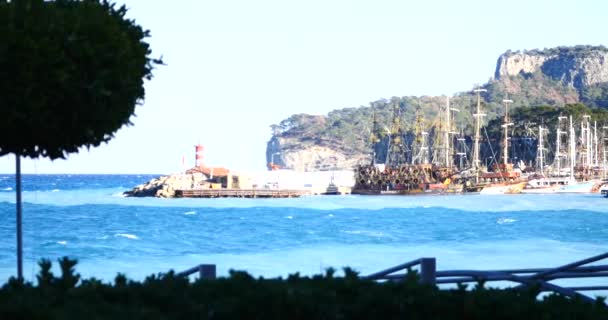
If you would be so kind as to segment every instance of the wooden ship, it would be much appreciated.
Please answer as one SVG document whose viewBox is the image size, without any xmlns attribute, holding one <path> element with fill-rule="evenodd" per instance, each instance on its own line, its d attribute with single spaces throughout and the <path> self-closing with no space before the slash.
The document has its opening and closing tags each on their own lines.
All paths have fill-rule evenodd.
<svg viewBox="0 0 608 320">
<path fill-rule="evenodd" d="M 393 111 L 391 128 L 388 139 L 388 150 L 385 163 L 377 164 L 373 154 L 371 164 L 360 166 L 355 169 L 355 185 L 352 194 L 378 195 L 400 195 L 434 193 L 459 193 L 463 191 L 464 183 L 456 183 L 453 178 L 458 169 L 454 166 L 452 140 L 455 133 L 451 124 L 451 113 L 457 110 L 449 107 L 449 98 L 443 113 L 445 121 L 440 121 L 442 138 L 435 141 L 435 155 L 432 162 L 428 140 L 429 135 L 424 126 L 425 122 L 419 109 L 417 109 L 415 123 L 415 137 L 410 149 L 406 148 L 403 138 L 404 134 L 401 124 L 401 110 L 399 100 L 394 98 L 392 106 Z M 376 135 L 377 125 L 374 112 L 373 127 L 371 139 L 372 144 L 380 142 Z M 405 156 L 408 150 L 412 154 L 410 162 Z"/>
<path fill-rule="evenodd" d="M 401 124 L 401 110 L 398 98 L 392 102 L 393 113 L 388 139 L 387 156 L 382 163 L 376 163 L 375 153 L 370 164 L 357 167 L 355 171 L 355 184 L 352 194 L 390 195 L 478 192 L 484 194 L 546 193 L 561 192 L 599 192 L 600 186 L 605 185 L 604 193 L 608 194 L 608 144 L 608 126 L 598 127 L 597 121 L 592 124 L 589 114 L 577 119 L 560 115 L 557 122 L 555 148 L 546 147 L 549 129 L 541 124 L 535 129 L 529 129 L 538 132 L 533 137 L 535 141 L 535 164 L 528 166 L 521 159 L 511 162 L 512 158 L 509 151 L 512 146 L 510 134 L 514 125 L 509 116 L 509 105 L 514 101 L 503 99 L 504 111 L 499 155 L 492 153 L 490 164 L 481 162 L 481 148 L 484 113 L 482 107 L 480 94 L 487 90 L 479 88 L 473 91 L 477 94 L 477 104 L 473 114 L 475 121 L 470 154 L 463 134 L 454 129 L 453 112 L 459 111 L 450 107 L 448 98 L 445 108 L 440 112 L 439 123 L 435 128 L 433 145 L 429 147 L 429 135 L 426 130 L 424 121 L 418 108 L 413 127 L 414 138 L 409 146 L 404 143 L 404 134 Z M 374 112 L 373 128 L 371 138 L 372 145 L 379 143 L 377 125 Z M 549 164 L 545 159 L 552 149 L 555 160 Z M 576 130 L 575 121 L 580 123 L 580 130 Z"/>
</svg>

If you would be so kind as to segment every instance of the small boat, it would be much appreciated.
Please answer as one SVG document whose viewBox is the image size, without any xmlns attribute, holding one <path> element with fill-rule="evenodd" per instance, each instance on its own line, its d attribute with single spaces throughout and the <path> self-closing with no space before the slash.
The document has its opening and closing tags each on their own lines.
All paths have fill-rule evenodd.
<svg viewBox="0 0 608 320">
<path fill-rule="evenodd" d="M 555 191 L 558 193 L 592 193 L 595 187 L 596 189 L 597 187 L 598 181 L 587 181 L 583 182 L 576 182 L 566 185 L 562 186 L 558 189 Z"/>
<path fill-rule="evenodd" d="M 548 187 L 559 186 L 563 186 L 568 185 L 574 181 L 568 176 L 554 177 L 545 177 L 541 175 L 537 175 L 539 176 L 528 177 L 528 184 L 525 189 L 543 189 Z"/>
<path fill-rule="evenodd" d="M 603 196 L 608 198 L 608 183 L 605 182 L 600 186 L 599 191 Z"/>
<path fill-rule="evenodd" d="M 320 193 L 323 195 L 341 195 L 341 193 L 339 190 L 338 186 L 334 183 L 334 178 L 332 174 L 331 180 L 329 184 L 324 193 Z"/>
<path fill-rule="evenodd" d="M 330 183 L 326 189 L 326 191 L 321 195 L 339 195 L 341 194 L 338 188 L 334 183 Z"/>
<path fill-rule="evenodd" d="M 540 193 L 556 193 L 561 187 L 566 186 L 572 183 L 577 183 L 570 179 L 572 178 L 566 176 L 556 177 L 546 177 L 541 175 L 529 177 L 528 183 L 522 191 L 522 193 L 528 194 L 529 193 L 539 194 Z"/>
<path fill-rule="evenodd" d="M 484 172 L 481 176 L 482 183 L 481 184 L 482 188 L 479 194 L 519 194 L 523 190 L 527 183 L 521 176 L 521 170 L 514 170 L 512 163 L 502 163 L 494 166 L 494 171 L 488 172 Z"/>
</svg>

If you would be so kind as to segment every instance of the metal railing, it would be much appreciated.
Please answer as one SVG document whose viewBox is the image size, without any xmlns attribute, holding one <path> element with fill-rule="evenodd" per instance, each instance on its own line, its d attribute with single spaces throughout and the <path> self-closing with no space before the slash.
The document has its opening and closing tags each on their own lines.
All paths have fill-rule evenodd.
<svg viewBox="0 0 608 320">
<path fill-rule="evenodd" d="M 599 278 L 608 277 L 608 265 L 597 265 L 585 266 L 585 265 L 608 258 L 608 252 L 554 268 L 536 268 L 493 270 L 454 270 L 436 271 L 436 258 L 421 258 L 408 262 L 362 277 L 361 279 L 399 281 L 404 280 L 408 271 L 418 267 L 421 282 L 434 285 L 453 284 L 462 284 L 474 282 L 483 282 L 506 281 L 519 284 L 514 288 L 523 289 L 538 285 L 541 292 L 555 292 L 572 298 L 577 297 L 589 302 L 595 302 L 593 298 L 580 293 L 579 291 L 599 291 L 608 290 L 608 285 L 565 287 L 549 282 L 554 280 L 580 278 Z M 216 264 L 202 264 L 178 273 L 175 275 L 186 277 L 197 273 L 201 279 L 211 280 L 216 279 Z M 402 273 L 398 271 L 407 271 Z"/>
<path fill-rule="evenodd" d="M 202 264 L 197 266 L 196 266 L 184 271 L 177 273 L 176 276 L 187 277 L 193 274 L 198 273 L 200 279 L 211 280 L 216 279 L 216 265 L 212 264 Z"/>
<path fill-rule="evenodd" d="M 372 280 L 391 280 L 396 281 L 403 280 L 407 273 L 396 273 L 400 271 L 409 271 L 418 266 L 421 282 L 435 285 L 444 284 L 462 284 L 472 282 L 482 282 L 505 281 L 513 282 L 519 284 L 514 288 L 521 289 L 528 288 L 532 286 L 538 286 L 542 292 L 555 292 L 572 298 L 577 297 L 590 302 L 596 301 L 588 296 L 580 293 L 579 291 L 597 291 L 608 290 L 608 285 L 565 287 L 549 282 L 558 279 L 587 278 L 595 278 L 608 277 L 608 265 L 583 266 L 588 264 L 608 258 L 608 253 L 598 255 L 554 268 L 538 268 L 495 270 L 456 270 L 436 271 L 436 258 L 420 258 L 361 278 Z"/>
</svg>

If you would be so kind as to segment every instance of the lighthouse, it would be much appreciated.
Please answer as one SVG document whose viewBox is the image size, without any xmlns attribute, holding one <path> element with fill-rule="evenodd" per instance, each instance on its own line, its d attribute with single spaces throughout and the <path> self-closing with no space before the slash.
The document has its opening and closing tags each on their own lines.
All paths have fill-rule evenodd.
<svg viewBox="0 0 608 320">
<path fill-rule="evenodd" d="M 203 167 L 204 165 L 204 147 L 199 142 L 199 144 L 195 146 L 195 167 Z"/>
</svg>

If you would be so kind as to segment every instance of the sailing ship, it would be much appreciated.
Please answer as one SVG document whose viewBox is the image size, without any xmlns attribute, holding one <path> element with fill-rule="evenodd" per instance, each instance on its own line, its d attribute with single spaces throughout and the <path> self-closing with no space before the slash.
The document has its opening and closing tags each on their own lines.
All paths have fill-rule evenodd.
<svg viewBox="0 0 608 320">
<path fill-rule="evenodd" d="M 573 118 L 560 115 L 558 119 L 553 163 L 548 164 L 545 159 L 552 149 L 546 146 L 549 129 L 542 124 L 538 126 L 536 141 L 536 170 L 530 173 L 534 168 L 531 163 L 527 168 L 521 160 L 516 164 L 510 162 L 509 153 L 510 140 L 509 133 L 514 125 L 509 116 L 509 105 L 514 102 L 507 98 L 502 101 L 504 106 L 500 163 L 482 165 L 481 156 L 481 130 L 484 129 L 482 121 L 486 114 L 482 111 L 481 94 L 486 89 L 478 88 L 474 91 L 477 96 L 476 110 L 473 114 L 475 122 L 471 153 L 467 148 L 467 143 L 463 134 L 454 128 L 453 113 L 460 111 L 450 107 L 450 101 L 448 96 L 444 109 L 440 112 L 439 124 L 434 132 L 435 141 L 430 148 L 430 135 L 425 129 L 425 122 L 418 107 L 414 123 L 414 138 L 408 149 L 404 141 L 404 135 L 400 121 L 400 107 L 399 98 L 393 101 L 393 121 L 389 133 L 386 159 L 382 164 L 376 164 L 374 156 L 371 164 L 358 167 L 355 172 L 355 184 L 352 194 L 413 194 L 477 192 L 484 194 L 547 193 L 570 192 L 598 192 L 603 179 L 606 179 L 608 164 L 608 126 L 604 126 L 600 129 L 602 138 L 598 137 L 597 122 L 591 126 L 590 116 L 582 116 L 579 140 L 577 138 Z M 499 157 L 493 155 L 487 158 L 497 162 Z M 372 130 L 372 142 L 379 142 L 373 135 L 377 130 Z M 377 126 L 374 112 L 374 128 Z"/>
<path fill-rule="evenodd" d="M 400 119 L 400 104 L 398 99 L 393 100 L 393 117 L 388 142 L 388 149 L 385 164 L 376 164 L 374 158 L 370 165 L 358 167 L 355 172 L 355 185 L 352 191 L 353 194 L 392 194 L 399 195 L 433 193 L 459 193 L 463 191 L 463 184 L 455 182 L 452 178 L 457 172 L 453 164 L 451 141 L 455 132 L 452 128 L 451 121 L 451 113 L 458 110 L 450 107 L 448 98 L 444 112 L 445 122 L 440 126 L 445 140 L 443 144 L 435 142 L 435 145 L 442 146 L 439 156 L 434 157 L 434 162 L 430 161 L 429 135 L 424 126 L 425 122 L 418 107 L 415 122 L 415 138 L 411 146 L 412 160 L 408 162 L 405 156 L 406 151 Z M 374 134 L 376 130 L 376 122 L 374 113 L 374 129 L 372 133 L 372 142 L 378 141 Z"/>
<path fill-rule="evenodd" d="M 514 102 L 509 99 L 504 99 L 503 102 L 505 110 L 504 117 L 504 121 L 502 125 L 503 131 L 503 143 L 502 163 L 494 165 L 493 171 L 488 171 L 489 168 L 485 168 L 486 171 L 479 174 L 480 178 L 477 182 L 478 186 L 482 187 L 480 194 L 518 194 L 525 187 L 526 183 L 521 176 L 521 171 L 515 170 L 513 164 L 509 162 L 508 147 L 509 149 L 509 127 L 514 126 L 509 117 L 509 104 Z M 486 115 L 481 113 L 479 107 L 480 103 L 479 92 L 486 90 L 482 89 L 477 89 L 478 95 L 478 102 L 477 123 L 476 128 L 480 128 L 481 117 Z M 476 150 L 479 150 L 478 134 L 479 129 L 476 129 Z M 479 151 L 477 151 L 473 157 L 479 165 Z M 477 170 L 481 169 L 480 165 Z"/>
<path fill-rule="evenodd" d="M 599 162 L 599 142 L 597 134 L 597 123 L 594 124 L 594 135 L 591 134 L 590 117 L 584 114 L 581 124 L 580 137 L 577 142 L 572 116 L 559 116 L 556 134 L 556 146 L 553 166 L 548 173 L 544 171 L 544 166 L 540 166 L 539 171 L 536 175 L 530 177 L 524 193 L 581 193 L 598 192 L 601 183 L 599 175 L 606 175 L 605 157 L 606 143 L 601 146 L 604 159 L 600 169 Z M 539 132 L 539 158 L 538 162 L 543 163 L 544 150 L 542 130 Z M 562 137 L 567 137 L 567 150 L 563 150 Z M 567 130 L 563 130 L 565 120 L 569 120 Z"/>
</svg>

